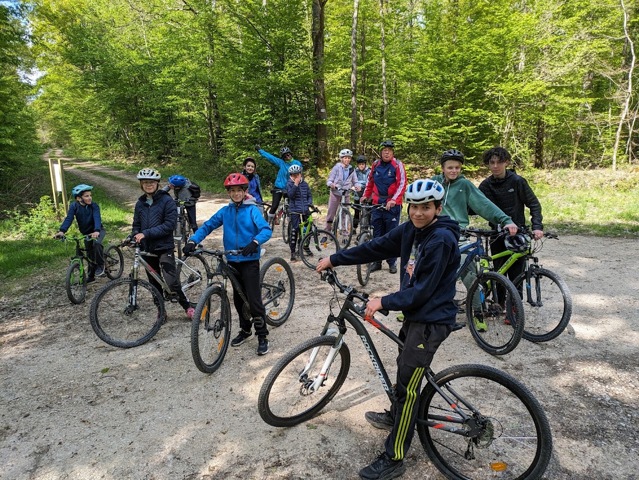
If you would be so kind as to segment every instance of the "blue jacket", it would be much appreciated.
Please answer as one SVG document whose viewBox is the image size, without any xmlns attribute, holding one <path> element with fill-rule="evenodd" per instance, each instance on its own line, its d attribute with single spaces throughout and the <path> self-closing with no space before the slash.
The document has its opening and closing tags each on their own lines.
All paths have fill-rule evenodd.
<svg viewBox="0 0 639 480">
<path fill-rule="evenodd" d="M 233 201 L 220 209 L 193 234 L 188 240 L 200 244 L 212 231 L 223 225 L 223 244 L 225 250 L 240 250 L 254 240 L 261 246 L 271 238 L 272 230 L 253 201 L 245 201 L 238 206 Z M 258 260 L 262 251 L 259 247 L 257 252 L 249 256 L 235 255 L 227 255 L 228 261 L 239 262 Z"/>
<path fill-rule="evenodd" d="M 248 193 L 254 197 L 256 202 L 260 204 L 263 203 L 263 198 L 262 194 L 260 176 L 256 173 L 249 175 L 245 170 L 241 173 L 246 176 L 249 181 Z"/>
<path fill-rule="evenodd" d="M 302 166 L 301 162 L 294 159 L 288 162 L 267 152 L 262 149 L 257 152 L 268 161 L 277 167 L 278 167 L 278 171 L 274 186 L 279 189 L 285 189 L 287 182 L 289 178 L 288 168 L 294 164 Z"/>
<path fill-rule="evenodd" d="M 147 201 L 147 194 L 141 195 L 135 205 L 132 229 L 132 235 L 139 233 L 143 233 L 145 237 L 142 242 L 142 248 L 149 252 L 168 250 L 173 250 L 175 245 L 174 243 L 173 234 L 177 221 L 177 207 L 175 202 L 171 197 L 169 193 L 160 189 L 153 195 L 151 206 Z"/>
<path fill-rule="evenodd" d="M 84 235 L 88 235 L 95 232 L 100 231 L 103 227 L 101 220 L 101 216 L 99 207 L 97 203 L 93 202 L 89 205 L 81 204 L 77 201 L 76 201 L 70 205 L 70 206 L 65 219 L 59 229 L 60 231 L 65 232 L 70 228 L 74 217 L 76 218 L 80 232 Z"/>
<path fill-rule="evenodd" d="M 446 216 L 439 216 L 437 221 L 424 229 L 417 229 L 410 221 L 403 223 L 386 234 L 363 244 L 331 255 L 330 259 L 333 266 L 350 265 L 381 260 L 401 256 L 401 282 L 399 291 L 382 297 L 381 301 L 384 309 L 403 311 L 406 321 L 420 323 L 454 324 L 458 309 L 453 300 L 456 292 L 456 272 L 460 262 L 458 243 L 460 231 L 457 222 Z M 414 259 L 414 267 L 412 276 L 405 271 L 410 259 Z"/>
<path fill-rule="evenodd" d="M 289 200 L 289 211 L 293 213 L 300 213 L 307 214 L 311 205 L 313 204 L 312 194 L 308 183 L 303 179 L 298 186 L 293 181 L 289 179 L 286 185 L 286 189 Z"/>
</svg>

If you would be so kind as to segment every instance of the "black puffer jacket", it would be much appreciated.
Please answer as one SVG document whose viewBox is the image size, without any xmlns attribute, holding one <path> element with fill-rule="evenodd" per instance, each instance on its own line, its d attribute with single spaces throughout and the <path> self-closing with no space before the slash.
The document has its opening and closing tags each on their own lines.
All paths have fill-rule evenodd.
<svg viewBox="0 0 639 480">
<path fill-rule="evenodd" d="M 149 252 L 174 249 L 173 232 L 175 228 L 177 220 L 177 208 L 175 202 L 167 191 L 159 190 L 152 196 L 152 202 L 149 206 L 146 195 L 142 195 L 135 204 L 132 234 L 143 233 L 145 237 L 142 243 L 142 248 Z"/>
<path fill-rule="evenodd" d="M 517 226 L 521 227 L 526 225 L 526 220 L 524 207 L 528 207 L 530 211 L 532 228 L 534 230 L 543 230 L 543 224 L 542 209 L 539 201 L 526 180 L 511 170 L 507 170 L 505 178 L 501 179 L 496 179 L 492 175 L 480 183 L 479 188 L 486 197 L 510 217 Z"/>
</svg>

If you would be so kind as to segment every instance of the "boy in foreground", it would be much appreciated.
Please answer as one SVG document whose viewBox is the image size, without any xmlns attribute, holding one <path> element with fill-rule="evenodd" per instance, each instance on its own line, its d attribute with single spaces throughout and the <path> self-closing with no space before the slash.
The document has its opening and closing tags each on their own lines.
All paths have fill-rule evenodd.
<svg viewBox="0 0 639 480">
<path fill-rule="evenodd" d="M 243 175 L 238 173 L 232 173 L 223 181 L 231 201 L 219 210 L 191 236 L 183 249 L 183 254 L 188 255 L 214 230 L 223 225 L 223 244 L 225 250 L 241 250 L 240 255 L 227 255 L 228 264 L 239 273 L 238 280 L 245 292 L 249 303 L 251 318 L 245 318 L 243 311 L 243 301 L 234 285 L 234 304 L 240 320 L 240 332 L 231 342 L 231 346 L 238 347 L 251 337 L 252 322 L 258 338 L 257 355 L 265 355 L 269 350 L 268 333 L 265 308 L 261 299 L 260 274 L 260 246 L 271 238 L 273 232 L 252 198 L 245 200 L 250 181 Z"/>
<path fill-rule="evenodd" d="M 396 399 L 390 410 L 383 413 L 367 412 L 364 418 L 375 427 L 390 430 L 384 446 L 384 452 L 372 463 L 358 472 L 361 478 L 371 480 L 391 479 L 401 476 L 405 471 L 403 460 L 410 446 L 414 433 L 419 393 L 425 369 L 429 367 L 436 351 L 453 329 L 458 307 L 454 304 L 456 273 L 460 260 L 458 244 L 460 231 L 457 223 L 446 216 L 440 216 L 444 191 L 441 183 L 431 180 L 417 180 L 407 187 L 404 200 L 408 205 L 409 222 L 405 222 L 382 236 L 350 249 L 341 251 L 319 261 L 316 268 L 318 272 L 335 266 L 350 265 L 379 261 L 400 256 L 401 279 L 399 291 L 379 298 L 371 297 L 366 305 L 366 316 L 372 315 L 380 309 L 402 311 L 405 317 L 399 336 L 405 344 L 397 358 Z"/>
</svg>

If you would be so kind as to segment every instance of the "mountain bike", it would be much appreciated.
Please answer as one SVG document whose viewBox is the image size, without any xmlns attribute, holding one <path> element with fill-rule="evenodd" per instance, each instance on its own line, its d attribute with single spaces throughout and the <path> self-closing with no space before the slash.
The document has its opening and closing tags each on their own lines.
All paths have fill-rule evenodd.
<svg viewBox="0 0 639 480">
<path fill-rule="evenodd" d="M 178 215 L 173 235 L 177 251 L 178 258 L 182 258 L 182 246 L 186 244 L 191 229 L 188 223 L 187 218 L 186 206 L 185 202 L 175 199 L 176 206 Z"/>
<path fill-rule="evenodd" d="M 75 241 L 75 253 L 71 260 L 66 272 L 65 283 L 67 295 L 70 301 L 75 304 L 80 304 L 85 301 L 87 289 L 87 267 L 92 263 L 95 270 L 96 264 L 88 257 L 86 247 L 82 245 L 84 242 L 95 241 L 91 236 L 79 235 L 81 236 L 62 236 L 59 240 L 66 241 Z M 114 245 L 110 245 L 103 249 L 104 263 L 104 270 L 107 277 L 112 280 L 119 278 L 123 272 L 124 264 L 123 254 L 119 247 Z"/>
<path fill-rule="evenodd" d="M 340 250 L 340 246 L 336 237 L 329 231 L 322 229 L 318 229 L 314 221 L 313 215 L 321 212 L 316 206 L 311 206 L 309 214 L 307 219 L 300 221 L 299 230 L 299 236 L 298 255 L 307 267 L 314 269 L 316 265 L 311 260 L 316 253 L 322 258 L 328 256 Z M 303 215 L 303 212 L 292 212 L 289 214 Z"/>
<path fill-rule="evenodd" d="M 503 275 L 492 270 L 489 257 L 482 239 L 488 235 L 495 235 L 497 231 L 468 228 L 462 231 L 463 235 L 477 239 L 460 247 L 460 252 L 467 255 L 458 270 L 457 295 L 456 299 L 460 304 L 464 304 L 467 318 L 467 324 L 474 339 L 481 348 L 492 355 L 504 355 L 514 350 L 522 338 L 524 329 L 524 309 L 520 294 L 511 281 Z M 461 279 L 472 273 L 477 276 L 466 292 Z"/>
<path fill-rule="evenodd" d="M 130 275 L 110 282 L 97 293 L 90 307 L 90 320 L 92 328 L 100 339 L 114 347 L 127 348 L 139 346 L 149 341 L 159 330 L 166 319 L 165 300 L 176 303 L 178 298 L 159 273 L 148 264 L 143 256 L 157 256 L 142 250 L 140 244 L 126 240 L 121 246 L 128 246 L 134 249 L 133 264 Z M 177 269 L 181 278 L 186 280 L 180 285 L 191 306 L 195 306 L 204 285 L 211 281 L 211 273 L 208 265 L 200 255 L 196 261 L 176 258 Z M 149 282 L 140 278 L 141 269 L 145 270 L 162 286 L 162 292 Z"/>
<path fill-rule="evenodd" d="M 509 249 L 491 256 L 492 260 L 503 258 L 507 258 L 506 262 L 496 271 L 505 275 L 509 268 L 522 257 L 525 262 L 525 270 L 512 282 L 523 297 L 523 303 L 525 319 L 525 327 L 523 333 L 523 338 L 535 342 L 544 342 L 554 339 L 564 331 L 570 320 L 572 312 L 572 300 L 570 291 L 564 280 L 557 274 L 540 266 L 538 258 L 534 254 L 542 250 L 544 240 L 531 241 L 529 229 L 521 229 L 527 241 L 527 248 L 522 252 L 515 252 Z M 543 237 L 553 239 L 558 239 L 556 234 L 545 232 Z"/>
<path fill-rule="evenodd" d="M 338 192 L 341 196 L 340 203 L 337 209 L 332 226 L 332 232 L 338 241 L 341 249 L 347 248 L 350 244 L 353 234 L 353 217 L 350 208 L 351 208 L 350 195 L 351 191 L 348 189 L 344 189 L 338 188 Z"/>
<path fill-rule="evenodd" d="M 372 210 L 385 208 L 383 205 L 375 205 L 364 203 L 357 205 L 353 205 L 353 207 L 360 210 L 360 224 L 359 222 L 360 232 L 356 239 L 356 246 L 367 242 L 374 238 L 374 234 L 372 226 L 370 222 Z M 358 281 L 361 286 L 365 286 L 369 281 L 371 270 L 375 262 L 370 263 L 362 264 L 357 264 L 357 275 Z"/>
<path fill-rule="evenodd" d="M 272 230 L 275 231 L 275 227 L 279 225 L 281 226 L 282 236 L 284 243 L 288 244 L 290 239 L 290 231 L 289 226 L 290 220 L 289 201 L 286 189 L 274 189 L 273 193 L 278 191 L 282 193 L 281 201 L 270 223 Z M 269 205 L 269 211 L 271 206 Z"/>
<path fill-rule="evenodd" d="M 217 267 L 214 272 L 212 282 L 199 299 L 192 321 L 191 336 L 191 351 L 195 364 L 199 370 L 205 373 L 214 373 L 222 363 L 230 342 L 231 330 L 231 305 L 227 291 L 227 281 L 231 284 L 239 294 L 243 301 L 242 315 L 246 318 L 252 318 L 247 297 L 238 280 L 238 272 L 226 262 L 225 255 L 239 255 L 241 250 L 207 250 L 201 249 L 196 252 L 214 257 L 217 261 Z M 264 263 L 260 269 L 260 280 L 262 299 L 266 312 L 266 323 L 276 327 L 282 325 L 288 318 L 292 311 L 295 298 L 295 283 L 292 271 L 288 263 L 283 258 L 275 257 Z"/>
<path fill-rule="evenodd" d="M 449 367 L 436 374 L 428 367 L 425 373 L 425 384 L 419 399 L 416 428 L 421 443 L 429 458 L 440 472 L 449 479 L 540 479 L 549 464 L 552 450 L 552 436 L 548 420 L 541 405 L 527 388 L 511 375 L 490 366 L 468 364 Z M 350 368 L 351 356 L 346 340 L 347 332 L 353 330 L 361 340 L 391 404 L 396 400 L 392 382 L 364 322 L 368 323 L 402 348 L 403 342 L 378 319 L 364 316 L 367 295 L 341 283 L 334 270 L 325 270 L 320 277 L 333 286 L 339 311 L 337 315 L 330 313 L 320 335 L 301 343 L 279 359 L 265 378 L 258 397 L 258 409 L 261 417 L 267 424 L 277 427 L 292 427 L 310 419 L 319 413 L 336 395 L 346 379 Z M 339 305 L 338 292 L 346 296 Z"/>
</svg>

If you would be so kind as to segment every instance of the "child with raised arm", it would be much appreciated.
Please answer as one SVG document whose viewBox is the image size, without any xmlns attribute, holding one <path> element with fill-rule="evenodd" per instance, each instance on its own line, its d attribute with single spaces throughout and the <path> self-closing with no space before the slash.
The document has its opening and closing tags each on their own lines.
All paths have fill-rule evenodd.
<svg viewBox="0 0 639 480">
<path fill-rule="evenodd" d="M 58 232 L 53 237 L 61 239 L 70 227 L 75 217 L 80 231 L 83 235 L 91 237 L 91 240 L 85 240 L 85 246 L 88 257 L 91 261 L 88 268 L 87 282 L 94 282 L 96 277 L 100 277 L 104 275 L 104 266 L 103 247 L 102 243 L 106 233 L 101 220 L 101 215 L 99 205 L 92 200 L 92 192 L 93 186 L 85 184 L 80 184 L 72 188 L 71 192 L 76 201 L 70 205 L 65 219 L 61 225 Z"/>
<path fill-rule="evenodd" d="M 278 172 L 274 184 L 274 188 L 272 191 L 272 206 L 268 213 L 269 223 L 273 220 L 283 194 L 286 190 L 289 174 L 288 169 L 293 165 L 303 166 L 300 161 L 294 159 L 291 150 L 287 147 L 283 147 L 280 151 L 280 158 L 279 158 L 264 150 L 259 145 L 255 145 L 256 151 L 269 162 L 278 168 Z"/>
<path fill-rule="evenodd" d="M 261 251 L 260 246 L 271 238 L 272 231 L 251 197 L 246 201 L 246 193 L 250 182 L 243 174 L 232 173 L 223 181 L 231 201 L 219 210 L 191 236 L 183 249 L 183 254 L 188 255 L 214 230 L 223 225 L 223 242 L 225 250 L 241 250 L 240 255 L 227 255 L 228 264 L 239 272 L 238 280 L 247 297 L 252 318 L 245 318 L 243 314 L 243 300 L 234 285 L 234 304 L 240 319 L 240 332 L 231 342 L 231 346 L 239 347 L 252 335 L 251 330 L 253 323 L 258 337 L 257 355 L 265 355 L 269 350 L 268 333 L 265 308 L 262 301 L 259 277 Z"/>
<path fill-rule="evenodd" d="M 414 434 L 418 403 L 413 400 L 418 398 L 425 369 L 429 367 L 436 351 L 452 330 L 458 307 L 454 304 L 456 273 L 460 260 L 458 244 L 460 231 L 457 222 L 441 214 L 444 189 L 440 183 L 432 180 L 417 180 L 407 187 L 404 199 L 408 206 L 409 221 L 366 243 L 336 253 L 319 261 L 316 268 L 318 272 L 334 266 L 366 263 L 400 256 L 400 291 L 380 297 L 371 297 L 366 306 L 366 315 L 372 315 L 380 309 L 403 311 L 405 318 L 399 336 L 404 345 L 397 358 L 397 372 L 394 403 L 389 410 L 382 413 L 370 412 L 365 413 L 366 420 L 377 428 L 390 430 L 382 452 L 373 463 L 358 472 L 362 479 L 389 479 L 401 476 L 405 470 L 403 459 L 408 451 Z"/>
</svg>

